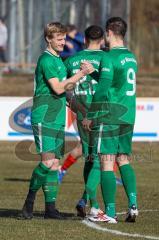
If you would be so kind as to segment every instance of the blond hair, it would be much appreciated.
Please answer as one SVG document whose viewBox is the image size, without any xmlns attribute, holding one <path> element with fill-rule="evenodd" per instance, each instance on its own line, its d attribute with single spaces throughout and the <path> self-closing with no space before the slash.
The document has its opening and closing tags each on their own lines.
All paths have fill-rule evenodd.
<svg viewBox="0 0 159 240">
<path fill-rule="evenodd" d="M 52 38 L 54 33 L 65 34 L 66 32 L 67 31 L 65 26 L 59 22 L 53 22 L 49 23 L 45 26 L 44 31 L 44 37 L 46 41 L 46 43 L 47 41 L 48 43 L 47 38 L 51 39 Z"/>
</svg>

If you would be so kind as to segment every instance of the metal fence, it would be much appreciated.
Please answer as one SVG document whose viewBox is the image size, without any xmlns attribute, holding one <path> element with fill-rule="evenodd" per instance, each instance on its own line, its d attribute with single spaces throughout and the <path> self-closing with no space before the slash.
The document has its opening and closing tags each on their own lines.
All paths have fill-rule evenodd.
<svg viewBox="0 0 159 240">
<path fill-rule="evenodd" d="M 7 54 L 9 62 L 16 63 L 35 63 L 39 54 L 45 49 L 45 43 L 43 37 L 43 28 L 46 23 L 52 21 L 60 21 L 65 24 L 70 23 L 75 24 L 82 32 L 89 24 L 97 24 L 104 26 L 107 18 L 113 16 L 122 16 L 128 23 L 127 43 L 131 49 L 135 52 L 139 61 L 140 65 L 143 69 L 156 68 L 158 67 L 159 57 L 159 48 L 157 43 L 159 35 L 159 19 L 158 15 L 159 5 L 159 0 L 152 0 L 150 4 L 148 0 L 72 0 L 0 0 L 0 15 L 5 16 L 9 34 Z"/>
<path fill-rule="evenodd" d="M 8 61 L 15 63 L 22 63 L 26 62 L 29 63 L 36 62 L 38 56 L 45 46 L 43 38 L 43 30 L 44 26 L 47 22 L 54 21 L 60 21 L 64 23 L 64 24 L 69 23 L 75 24 L 79 29 L 81 31 L 90 24 L 99 24 L 104 26 L 107 17 L 113 14 L 121 15 L 126 17 L 127 12 L 126 8 L 127 8 L 126 0 L 115 1 L 109 0 L 99 0 L 101 1 L 93 0 L 44 0 L 0 0 L 0 15 L 6 16 L 6 22 L 8 29 L 9 34 L 8 47 Z M 115 2 L 120 2 L 120 4 L 116 4 L 116 7 L 114 7 Z"/>
</svg>

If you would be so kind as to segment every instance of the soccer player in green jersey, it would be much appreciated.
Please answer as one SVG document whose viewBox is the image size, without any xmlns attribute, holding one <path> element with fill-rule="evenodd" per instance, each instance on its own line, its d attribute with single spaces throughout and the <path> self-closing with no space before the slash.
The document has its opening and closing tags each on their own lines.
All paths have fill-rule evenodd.
<svg viewBox="0 0 159 240">
<path fill-rule="evenodd" d="M 128 205 L 129 209 L 126 218 L 126 222 L 134 222 L 137 215 L 138 215 L 137 204 L 136 178 L 134 171 L 129 162 L 130 158 L 132 141 L 133 129 L 135 120 L 136 102 L 136 82 L 137 62 L 133 53 L 124 46 L 124 38 L 127 29 L 127 25 L 125 21 L 118 17 L 112 17 L 106 23 L 106 39 L 110 47 L 110 51 L 105 58 L 101 72 L 107 72 L 107 77 L 100 75 L 99 83 L 90 108 L 87 118 L 92 120 L 84 120 L 83 125 L 88 129 L 90 129 L 92 123 L 92 129 L 98 128 L 98 130 L 95 134 L 95 145 L 97 145 L 97 152 L 99 153 L 101 161 L 101 185 L 103 198 L 105 206 L 105 215 L 98 218 L 91 218 L 92 221 L 104 221 L 110 223 L 117 223 L 115 205 L 116 186 L 114 173 L 113 170 L 114 161 L 117 161 L 125 190 L 128 200 Z"/>
<path fill-rule="evenodd" d="M 92 155 L 92 150 L 90 146 L 90 137 L 89 132 L 84 129 L 82 123 L 83 120 L 86 116 L 92 100 L 92 98 L 96 90 L 100 73 L 101 61 L 105 54 L 105 52 L 99 49 L 104 41 L 104 32 L 100 26 L 92 25 L 85 30 L 86 49 L 70 57 L 65 61 L 65 65 L 67 69 L 68 76 L 72 76 L 79 71 L 81 63 L 87 61 L 91 63 L 96 71 L 93 73 L 82 78 L 76 85 L 74 90 L 73 103 L 73 109 L 77 115 L 77 124 L 80 137 L 82 145 L 82 150 L 85 160 L 84 173 L 83 171 L 85 186 L 85 190 L 82 197 L 78 203 L 76 207 L 78 215 L 82 217 L 86 217 L 86 211 L 85 207 L 88 199 L 90 200 L 91 209 L 90 214 L 94 216 L 102 212 L 99 207 L 97 199 L 97 187 L 100 182 L 100 164 L 98 154 L 94 152 Z M 92 158 L 90 160 L 90 153 Z"/>
<path fill-rule="evenodd" d="M 63 157 L 64 135 L 66 104 L 65 92 L 69 84 L 74 84 L 87 74 L 94 72 L 93 66 L 89 63 L 82 64 L 82 70 L 81 70 L 68 79 L 66 79 L 67 77 L 66 69 L 59 54 L 63 49 L 65 43 L 66 29 L 60 22 L 48 23 L 44 31 L 44 36 L 47 43 L 47 48 L 38 60 L 35 72 L 35 87 L 31 119 L 36 148 L 41 157 L 41 162 L 37 165 L 33 171 L 30 183 L 29 191 L 23 207 L 22 214 L 25 219 L 31 219 L 33 216 L 33 205 L 37 191 L 42 187 L 45 198 L 45 218 L 50 218 L 61 219 L 62 215 L 55 209 L 55 203 L 58 190 L 58 173 L 59 159 L 62 155 Z"/>
</svg>

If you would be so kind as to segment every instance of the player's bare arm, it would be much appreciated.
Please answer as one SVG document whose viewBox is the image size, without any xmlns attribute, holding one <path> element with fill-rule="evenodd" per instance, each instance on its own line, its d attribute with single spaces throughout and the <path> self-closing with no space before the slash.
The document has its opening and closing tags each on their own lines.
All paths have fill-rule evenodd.
<svg viewBox="0 0 159 240">
<path fill-rule="evenodd" d="M 80 80 L 80 79 L 88 74 L 92 74 L 90 73 L 94 72 L 94 68 L 93 68 L 92 64 L 91 64 L 87 62 L 84 63 L 83 62 L 81 67 L 82 69 L 73 76 L 61 82 L 60 82 L 58 78 L 52 78 L 48 80 L 49 83 L 52 89 L 59 95 L 66 91 L 68 86 L 70 87 L 71 83 L 73 85 Z"/>
</svg>

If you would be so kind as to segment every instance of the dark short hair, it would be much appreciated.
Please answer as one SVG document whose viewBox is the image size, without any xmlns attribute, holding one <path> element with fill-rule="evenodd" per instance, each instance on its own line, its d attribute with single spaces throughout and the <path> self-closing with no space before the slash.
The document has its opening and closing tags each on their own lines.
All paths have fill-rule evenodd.
<svg viewBox="0 0 159 240">
<path fill-rule="evenodd" d="M 124 38 L 125 35 L 127 30 L 127 24 L 122 18 L 118 17 L 111 17 L 113 18 L 109 18 L 106 23 L 106 31 L 107 33 L 109 29 L 110 30 L 113 31 L 115 35 L 120 36 Z"/>
<path fill-rule="evenodd" d="M 85 30 L 85 38 L 91 40 L 98 40 L 102 38 L 103 38 L 104 34 L 104 33 L 103 29 L 99 26 L 95 25 L 92 25 Z"/>
<path fill-rule="evenodd" d="M 73 24 L 67 24 L 66 27 L 68 33 L 72 31 L 77 30 L 77 27 Z"/>
</svg>

